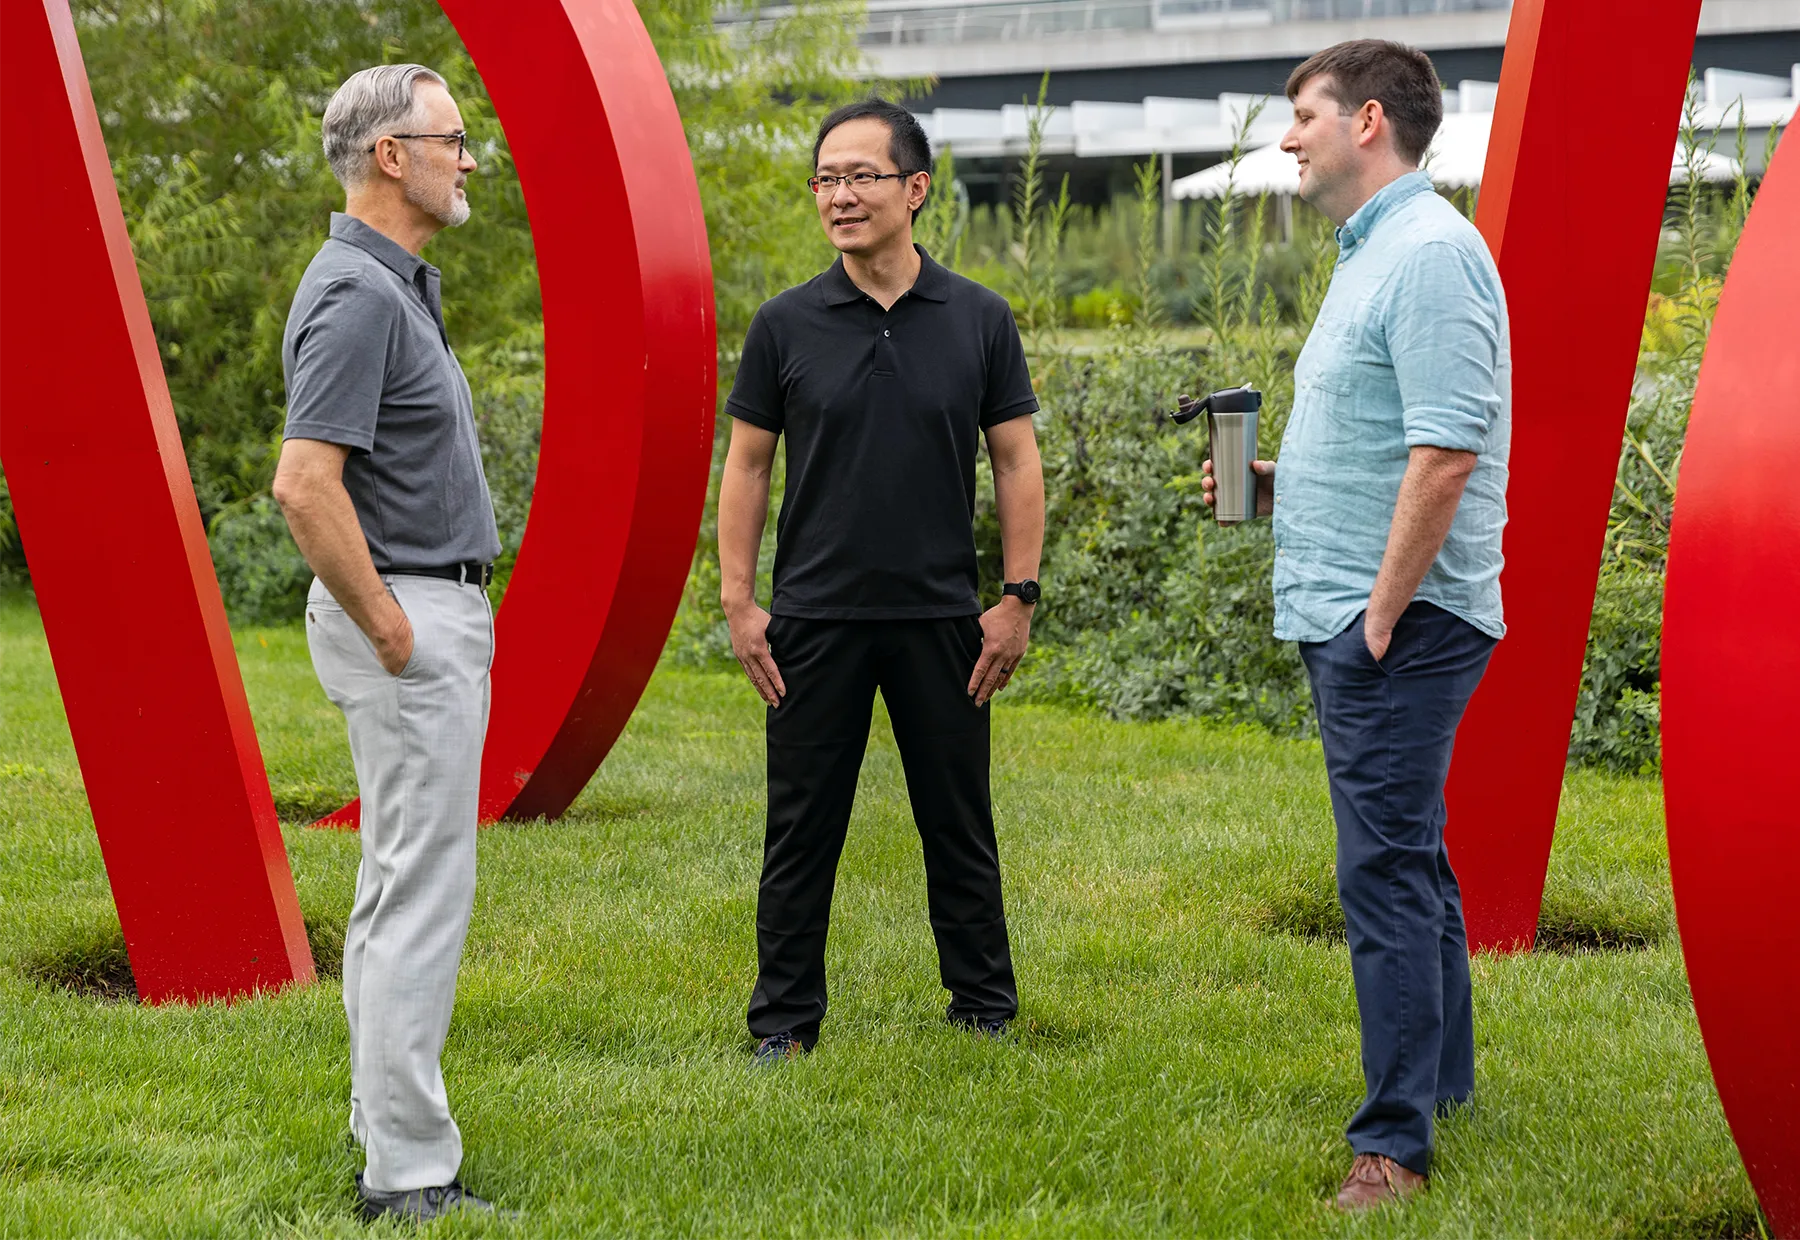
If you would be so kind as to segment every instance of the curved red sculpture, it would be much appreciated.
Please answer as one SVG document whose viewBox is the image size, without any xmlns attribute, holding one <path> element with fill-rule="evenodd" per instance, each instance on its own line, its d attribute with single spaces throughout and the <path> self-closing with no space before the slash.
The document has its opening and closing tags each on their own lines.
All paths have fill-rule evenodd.
<svg viewBox="0 0 1800 1240">
<path fill-rule="evenodd" d="M 1517 0 L 1513 7 L 1487 164 L 1476 219 L 1496 258 L 1511 311 L 1514 422 L 1502 585 L 1508 629 L 1460 727 L 1447 788 L 1447 845 L 1462 887 L 1471 949 L 1526 950 L 1533 944 L 1557 814 L 1594 593 L 1700 6 L 1699 0 Z M 1604 139 L 1570 117 L 1608 116 Z M 1630 64 L 1629 74 L 1596 74 L 1600 63 Z"/>
<path fill-rule="evenodd" d="M 1764 179 L 1729 270 L 1703 362 L 1683 451 L 1669 557 L 1662 648 L 1664 784 L 1671 871 L 1682 944 L 1697 1014 L 1721 1101 L 1754 1188 L 1777 1235 L 1800 1238 L 1800 911 L 1800 763 L 1793 752 L 1800 733 L 1800 643 L 1791 635 L 1800 605 L 1800 338 L 1794 307 L 1800 283 L 1800 141 L 1787 138 Z"/>
<path fill-rule="evenodd" d="M 444 0 L 443 5 L 482 73 L 521 178 L 539 262 L 546 351 L 546 394 L 540 461 L 528 527 L 497 621 L 492 716 L 482 763 L 481 818 L 558 816 L 595 773 L 646 687 L 686 584 L 710 471 L 716 391 L 716 349 L 710 260 L 700 198 L 679 116 L 654 48 L 630 0 Z M 354 823 L 354 803 L 322 821 L 322 826 Z"/>
<path fill-rule="evenodd" d="M 139 991 L 147 1001 L 229 995 L 312 979 L 311 960 L 189 476 L 66 0 L 22 0 L 2 6 L 0 137 L 16 166 L 33 169 L 33 192 L 1 195 L 0 330 L 7 361 L 0 373 L 0 448 Z M 488 83 L 524 184 L 540 266 L 547 356 L 546 413 L 531 521 L 501 615 L 492 720 L 483 765 L 482 816 L 560 814 L 596 770 L 648 681 L 686 581 L 709 473 L 716 388 L 711 271 L 699 196 L 675 104 L 648 36 L 628 0 L 456 0 L 446 6 Z"/>
<path fill-rule="evenodd" d="M 148 1002 L 241 993 L 312 980 L 313 964 L 159 355 L 66 0 L 14 0 L 0 7 L 0 145 L 14 169 L 29 169 L 29 190 L 14 176 L 0 199 L 0 453 L 140 998 Z"/>
</svg>

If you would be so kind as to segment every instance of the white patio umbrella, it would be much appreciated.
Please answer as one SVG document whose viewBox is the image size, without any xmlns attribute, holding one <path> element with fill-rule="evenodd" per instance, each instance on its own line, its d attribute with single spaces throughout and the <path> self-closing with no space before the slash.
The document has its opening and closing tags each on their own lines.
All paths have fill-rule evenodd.
<svg viewBox="0 0 1800 1240">
<path fill-rule="evenodd" d="M 1228 181 L 1237 195 L 1297 195 L 1299 184 L 1298 166 L 1293 156 L 1281 151 L 1278 144 L 1248 151 L 1238 163 L 1234 178 L 1230 164 L 1222 163 L 1172 182 L 1171 195 L 1178 199 L 1223 197 Z M 1429 151 L 1425 167 L 1440 188 L 1465 188 L 1479 185 L 1486 160 L 1492 120 L 1492 113 L 1452 113 L 1447 115 Z M 1712 183 L 1734 180 L 1740 170 L 1736 160 L 1711 151 L 1700 158 L 1701 176 Z M 1670 185 L 1684 181 L 1688 173 L 1679 149 L 1671 158 Z"/>
</svg>

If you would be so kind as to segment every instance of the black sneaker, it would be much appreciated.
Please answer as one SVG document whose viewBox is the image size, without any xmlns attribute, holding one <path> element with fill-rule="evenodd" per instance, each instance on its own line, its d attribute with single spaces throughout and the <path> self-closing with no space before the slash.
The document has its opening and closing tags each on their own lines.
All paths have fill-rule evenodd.
<svg viewBox="0 0 1800 1240">
<path fill-rule="evenodd" d="M 757 1067 L 773 1067 L 787 1061 L 799 1058 L 807 1053 L 805 1046 L 790 1032 L 783 1031 L 760 1040 L 753 1057 L 753 1065 Z"/>
<path fill-rule="evenodd" d="M 382 1192 L 366 1188 L 359 1173 L 356 1178 L 359 1215 L 364 1222 L 372 1222 L 384 1216 L 392 1216 L 418 1223 L 429 1222 L 449 1214 L 461 1211 L 494 1213 L 493 1205 L 469 1192 L 456 1179 L 445 1185 L 398 1192 Z"/>
</svg>

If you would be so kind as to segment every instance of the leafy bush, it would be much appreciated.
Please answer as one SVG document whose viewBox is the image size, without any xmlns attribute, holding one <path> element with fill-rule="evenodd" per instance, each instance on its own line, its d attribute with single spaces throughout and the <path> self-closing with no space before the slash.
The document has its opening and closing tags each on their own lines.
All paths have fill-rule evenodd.
<svg viewBox="0 0 1800 1240">
<path fill-rule="evenodd" d="M 1669 536 L 1682 446 L 1701 359 L 1728 264 L 1753 200 L 1752 188 L 1741 173 L 1722 198 L 1701 178 L 1701 165 L 1714 146 L 1716 135 L 1703 136 L 1696 124 L 1697 99 L 1691 92 L 1681 131 L 1680 158 L 1686 173 L 1670 191 L 1657 273 L 1647 312 L 1639 365 L 1623 442 L 1570 747 L 1571 760 L 1647 775 L 1660 769 L 1660 625 Z M 1746 135 L 1741 109 L 1734 153 L 1741 169 L 1745 161 Z M 1780 134 L 1771 129 L 1765 150 L 1765 168 Z"/>
<path fill-rule="evenodd" d="M 1098 328 L 1133 322 L 1134 309 L 1122 282 L 1116 280 L 1107 284 L 1096 286 L 1074 296 L 1070 301 L 1069 320 L 1075 327 Z"/>
<path fill-rule="evenodd" d="M 302 614 L 312 574 L 294 544 L 281 511 L 271 497 L 258 495 L 219 514 L 208 536 L 215 570 L 230 620 L 244 624 L 274 624 L 286 622 Z"/>
<path fill-rule="evenodd" d="M 1175 346 L 1168 333 L 1168 296 L 1159 288 L 1160 184 L 1153 163 L 1141 168 L 1133 211 L 1135 263 L 1116 294 L 1131 313 L 1112 315 L 1104 341 L 1090 353 L 1073 351 L 1054 336 L 1050 299 L 1032 301 L 1020 324 L 1031 344 L 1042 407 L 1038 426 L 1046 473 L 1047 535 L 1043 572 L 1053 590 L 1036 615 L 1030 668 L 1017 683 L 1021 696 L 1078 703 L 1131 719 L 1196 713 L 1297 734 L 1310 724 L 1310 694 L 1296 650 L 1272 638 L 1273 533 L 1265 521 L 1222 530 L 1205 514 L 1200 483 L 1205 435 L 1168 421 L 1178 395 L 1250 379 L 1266 392 L 1261 432 L 1265 447 L 1278 442 L 1292 398 L 1292 356 L 1301 334 L 1284 318 L 1260 268 L 1268 216 L 1263 204 L 1227 199 L 1209 207 L 1207 261 L 1195 265 L 1197 316 L 1208 329 L 1208 342 L 1198 350 Z M 1028 155 L 1010 216 L 1014 222 L 1015 288 L 1054 288 L 1063 241 L 1058 208 L 1035 187 L 1036 144 Z M 1311 318 L 1325 285 L 1310 275 L 1297 295 Z M 1308 272 L 1316 265 L 1315 240 L 1303 251 Z"/>
</svg>

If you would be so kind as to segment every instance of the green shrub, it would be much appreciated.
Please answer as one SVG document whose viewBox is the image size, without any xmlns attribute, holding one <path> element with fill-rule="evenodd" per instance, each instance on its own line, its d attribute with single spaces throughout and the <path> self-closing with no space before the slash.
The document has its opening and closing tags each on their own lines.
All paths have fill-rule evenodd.
<svg viewBox="0 0 1800 1240">
<path fill-rule="evenodd" d="M 227 509 L 215 519 L 209 537 L 213 562 L 229 617 L 236 624 L 274 624 L 288 622 L 302 615 L 312 574 L 294 544 L 281 511 L 272 498 L 260 495 Z"/>
<path fill-rule="evenodd" d="M 1134 320 L 1134 307 L 1122 281 L 1115 280 L 1107 284 L 1096 286 L 1073 297 L 1070 302 L 1069 321 L 1076 327 L 1101 328 L 1119 324 L 1128 324 Z"/>
</svg>

